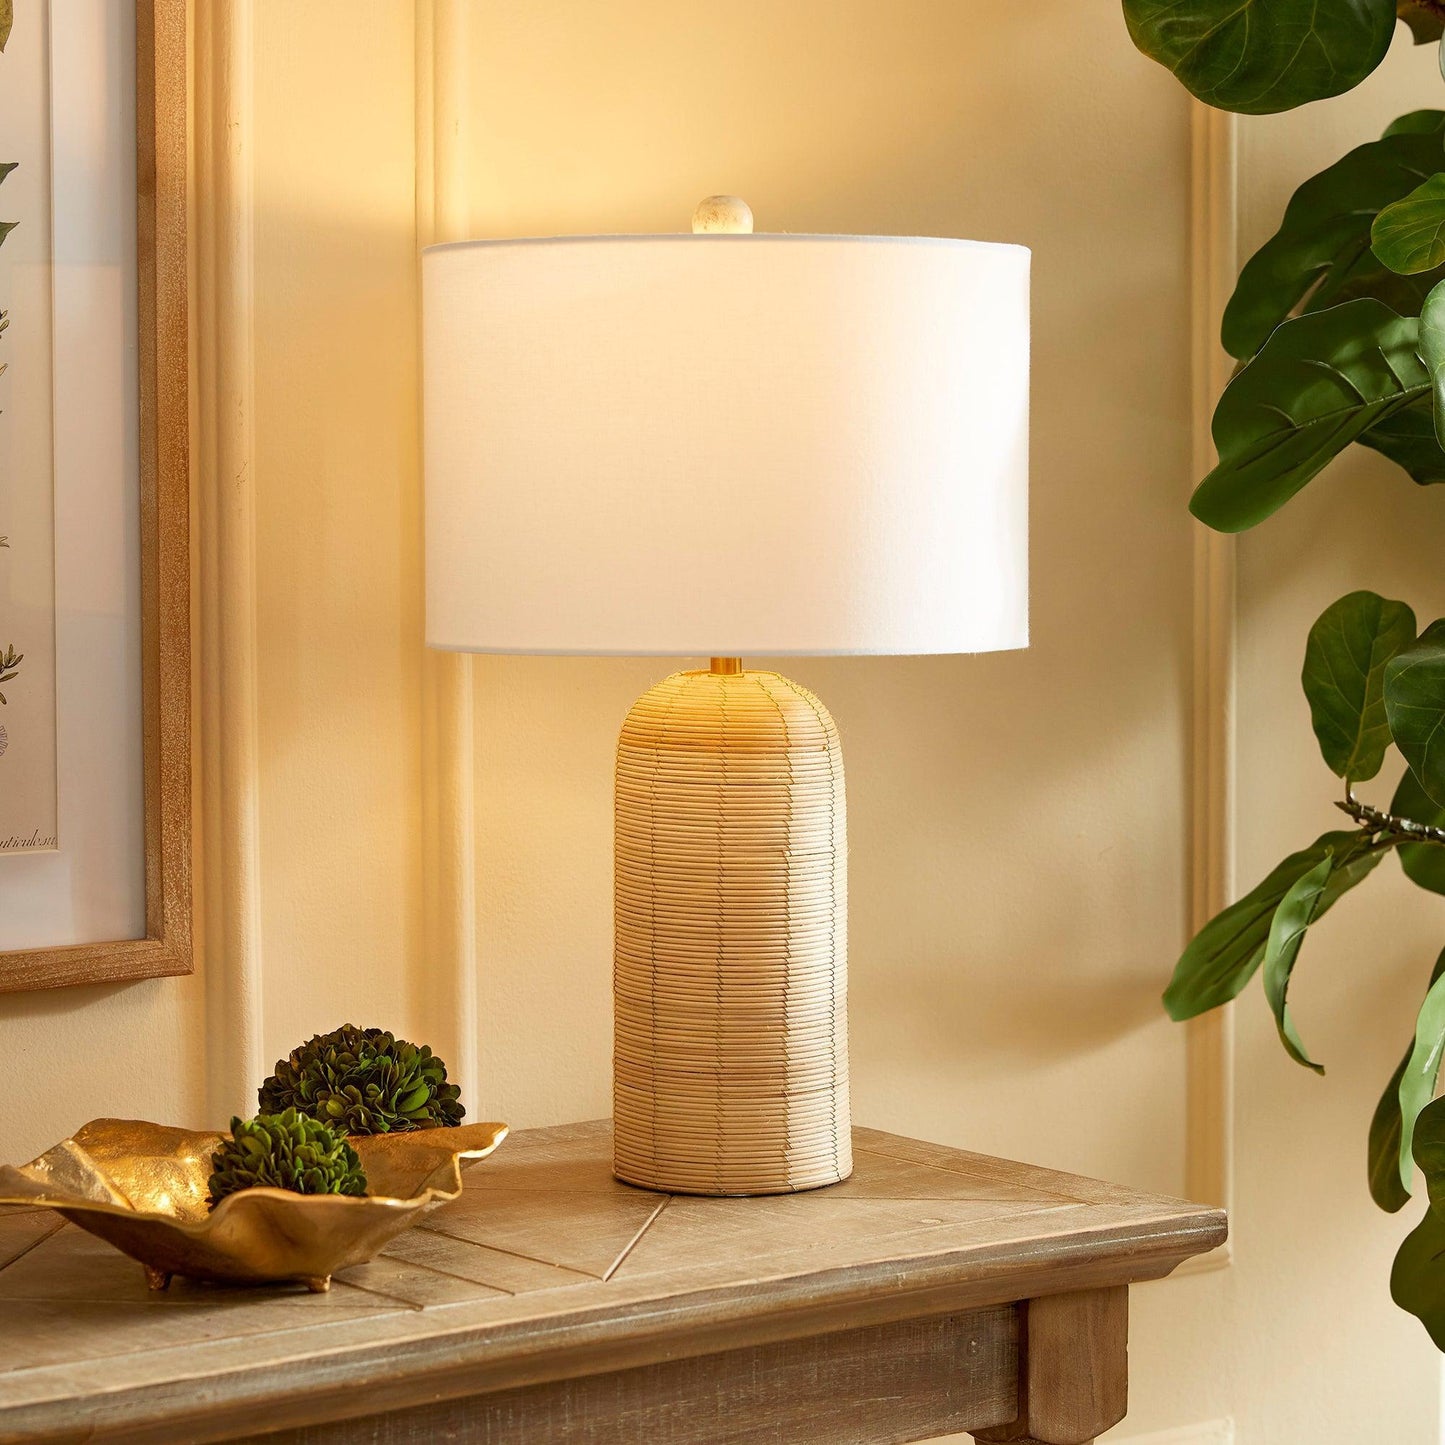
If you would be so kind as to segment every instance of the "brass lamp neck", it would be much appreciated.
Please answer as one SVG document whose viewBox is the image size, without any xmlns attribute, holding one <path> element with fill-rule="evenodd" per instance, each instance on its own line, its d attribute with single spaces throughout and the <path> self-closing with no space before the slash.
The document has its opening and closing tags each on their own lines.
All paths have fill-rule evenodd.
<svg viewBox="0 0 1445 1445">
<path fill-rule="evenodd" d="M 742 660 L 737 657 L 711 657 L 710 662 L 710 672 L 715 675 L 740 675 L 743 671 Z"/>
</svg>

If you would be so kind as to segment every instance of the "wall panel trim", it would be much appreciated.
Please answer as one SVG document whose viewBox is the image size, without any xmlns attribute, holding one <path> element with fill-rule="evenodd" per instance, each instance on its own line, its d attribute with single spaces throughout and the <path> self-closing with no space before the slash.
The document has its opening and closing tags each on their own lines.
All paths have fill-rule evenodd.
<svg viewBox="0 0 1445 1445">
<path fill-rule="evenodd" d="M 1191 736 L 1191 872 L 1188 926 L 1191 934 L 1234 898 L 1236 598 L 1235 539 L 1195 524 L 1193 563 L 1193 690 Z M 1237 118 L 1194 102 L 1191 121 L 1191 287 L 1192 483 L 1211 469 L 1215 459 L 1210 428 L 1214 405 L 1232 370 L 1218 339 L 1219 320 L 1237 277 Z M 1233 1201 L 1233 1007 L 1225 1007 L 1191 1021 L 1186 1027 L 1186 1190 L 1190 1198 L 1230 1208 Z M 1186 1265 L 1184 1274 L 1229 1264 L 1229 1244 Z"/>
<path fill-rule="evenodd" d="M 478 981 L 473 676 L 470 656 L 426 650 L 422 638 L 422 757 L 424 930 L 427 966 L 448 990 L 453 1037 L 443 1051 L 465 1099 L 481 1099 Z M 415 37 L 416 233 L 418 248 L 439 241 L 467 238 L 470 229 L 468 117 L 469 53 L 467 0 L 418 0 Z"/>
<path fill-rule="evenodd" d="M 259 832 L 258 661 L 255 516 L 254 371 L 253 0 L 197 0 L 194 13 L 195 272 L 196 276 L 196 495 L 200 537 L 199 761 L 208 1117 L 250 1114 L 255 1090 L 264 1076 Z"/>
</svg>

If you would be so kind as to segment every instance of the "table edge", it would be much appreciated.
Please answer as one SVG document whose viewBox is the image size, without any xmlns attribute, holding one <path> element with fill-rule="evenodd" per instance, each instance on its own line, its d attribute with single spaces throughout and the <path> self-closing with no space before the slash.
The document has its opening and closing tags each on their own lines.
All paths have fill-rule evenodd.
<svg viewBox="0 0 1445 1445">
<path fill-rule="evenodd" d="M 271 1430 L 400 1410 L 419 1403 L 558 1381 L 912 1318 L 974 1310 L 1054 1293 L 1140 1282 L 1165 1276 L 1186 1259 L 1219 1246 L 1228 1234 L 1224 1210 L 1194 1207 L 1162 1219 L 1105 1224 L 1037 1241 L 1022 1264 L 1015 1242 L 975 1246 L 759 1280 L 745 1295 L 734 1285 L 669 1292 L 666 1274 L 632 1281 L 632 1297 L 603 1299 L 570 1315 L 489 1325 L 463 1323 L 454 1329 L 397 1337 L 398 1324 L 415 1323 L 421 1311 L 398 1311 L 351 1325 L 315 1325 L 317 1347 L 282 1370 L 269 1360 L 86 1393 L 75 1391 L 10 1407 L 0 1403 L 0 1442 L 33 1442 L 73 1437 L 82 1408 L 93 1439 L 174 1439 L 180 1425 L 199 1443 L 254 1429 L 259 1419 Z M 380 1338 L 328 1347 L 325 1333 L 376 1325 Z M 198 1409 L 195 1388 L 200 1380 L 224 1389 L 225 1397 Z"/>
</svg>

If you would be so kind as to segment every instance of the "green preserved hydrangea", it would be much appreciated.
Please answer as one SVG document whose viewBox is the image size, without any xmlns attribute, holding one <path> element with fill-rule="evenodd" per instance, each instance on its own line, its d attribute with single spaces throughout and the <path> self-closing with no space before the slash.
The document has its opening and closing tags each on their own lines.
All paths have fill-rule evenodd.
<svg viewBox="0 0 1445 1445">
<path fill-rule="evenodd" d="M 366 1193 L 366 1179 L 358 1156 L 345 1139 L 332 1128 L 291 1108 L 279 1113 L 263 1113 L 248 1121 L 232 1118 L 230 1139 L 223 1139 L 211 1158 L 212 1172 L 209 1181 L 209 1205 L 213 1209 L 223 1198 L 245 1188 L 268 1186 L 302 1194 L 334 1194 L 356 1196 Z"/>
<path fill-rule="evenodd" d="M 352 1135 L 375 1134 L 459 1125 L 465 1113 L 457 1086 L 447 1082 L 446 1064 L 427 1047 L 413 1044 L 380 1029 L 359 1029 L 349 1024 L 327 1034 L 315 1036 L 278 1063 L 261 1088 L 258 1102 L 263 1112 L 292 1108 Z"/>
</svg>

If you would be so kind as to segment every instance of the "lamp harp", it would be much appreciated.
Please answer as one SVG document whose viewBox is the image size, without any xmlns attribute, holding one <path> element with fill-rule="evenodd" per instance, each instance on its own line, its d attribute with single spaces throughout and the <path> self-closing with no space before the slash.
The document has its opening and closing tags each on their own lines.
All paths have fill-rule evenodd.
<svg viewBox="0 0 1445 1445">
<path fill-rule="evenodd" d="M 837 727 L 817 696 L 776 673 L 715 666 L 711 670 L 676 673 L 654 686 L 631 708 L 618 741 L 615 796 L 614 1167 L 622 1181 L 672 1192 L 747 1195 L 795 1191 L 836 1183 L 851 1174 L 847 1031 L 847 846 L 843 763 Z"/>
</svg>

